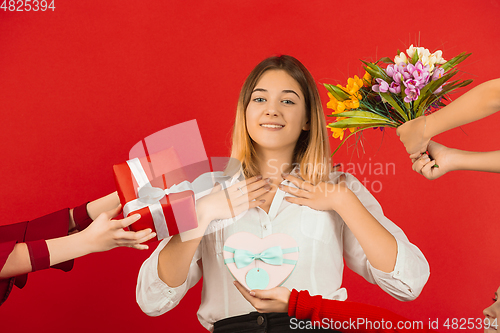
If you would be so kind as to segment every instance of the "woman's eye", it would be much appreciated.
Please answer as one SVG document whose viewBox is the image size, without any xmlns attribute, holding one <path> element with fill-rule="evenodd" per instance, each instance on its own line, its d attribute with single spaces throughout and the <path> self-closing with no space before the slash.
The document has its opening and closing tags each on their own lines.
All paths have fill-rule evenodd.
<svg viewBox="0 0 500 333">
<path fill-rule="evenodd" d="M 260 97 L 256 97 L 258 98 L 254 98 L 253 101 L 260 103 L 265 101 L 265 99 Z"/>
<path fill-rule="evenodd" d="M 283 100 L 284 105 L 285 104 L 289 104 L 291 105 L 295 104 L 292 100 Z"/>
</svg>

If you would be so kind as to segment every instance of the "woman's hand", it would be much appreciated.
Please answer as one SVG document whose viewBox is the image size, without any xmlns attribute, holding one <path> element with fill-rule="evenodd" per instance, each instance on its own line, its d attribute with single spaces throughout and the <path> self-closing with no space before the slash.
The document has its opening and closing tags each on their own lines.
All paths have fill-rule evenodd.
<svg viewBox="0 0 500 333">
<path fill-rule="evenodd" d="M 313 209 L 325 211 L 328 210 L 337 210 L 346 194 L 350 192 L 350 191 L 345 182 L 346 178 L 344 174 L 338 178 L 335 184 L 328 182 L 321 182 L 317 185 L 313 185 L 310 183 L 293 176 L 285 174 L 281 176 L 298 187 L 296 188 L 280 184 L 279 188 L 284 191 L 295 196 L 296 197 L 284 197 L 288 201 L 300 205 L 305 205 Z"/>
<path fill-rule="evenodd" d="M 452 149 L 430 140 L 427 149 L 430 155 L 417 153 L 410 155 L 413 163 L 412 169 L 430 180 L 436 179 L 448 172 L 453 170 L 452 158 L 456 151 L 455 149 Z M 430 159 L 429 155 L 432 156 L 433 160 Z"/>
<path fill-rule="evenodd" d="M 237 183 L 228 188 L 223 190 L 220 184 L 216 185 L 210 194 L 197 201 L 197 211 L 202 218 L 209 222 L 218 219 L 226 219 L 234 217 L 244 212 L 249 209 L 262 205 L 266 200 L 258 200 L 259 197 L 267 193 L 271 188 L 268 180 L 263 180 L 261 176 L 257 176 Z"/>
<path fill-rule="evenodd" d="M 430 140 L 425 134 L 427 118 L 428 117 L 422 116 L 405 123 L 397 128 L 396 132 L 399 137 L 401 141 L 404 145 L 408 154 L 425 153 Z"/>
<path fill-rule="evenodd" d="M 121 204 L 117 208 L 101 214 L 84 230 L 79 233 L 81 237 L 88 246 L 89 252 L 103 252 L 118 247 L 130 247 L 141 250 L 148 249 L 148 245 L 140 244 L 154 238 L 157 235 L 150 229 L 146 229 L 136 232 L 122 230 L 138 220 L 142 217 L 138 213 L 121 220 L 113 220 L 121 211 Z"/>
<path fill-rule="evenodd" d="M 288 312 L 288 305 L 291 292 L 287 288 L 283 287 L 276 287 L 269 290 L 256 290 L 248 291 L 238 282 L 234 280 L 234 284 L 243 296 L 257 311 L 261 313 L 280 312 Z"/>
</svg>

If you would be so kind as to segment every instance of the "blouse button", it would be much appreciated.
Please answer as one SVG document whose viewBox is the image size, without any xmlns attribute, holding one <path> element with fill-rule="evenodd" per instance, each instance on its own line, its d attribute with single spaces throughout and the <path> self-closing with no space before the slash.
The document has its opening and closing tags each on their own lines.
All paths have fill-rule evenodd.
<svg viewBox="0 0 500 333">
<path fill-rule="evenodd" d="M 267 225 L 264 225 L 263 227 L 266 231 L 267 229 Z"/>
</svg>

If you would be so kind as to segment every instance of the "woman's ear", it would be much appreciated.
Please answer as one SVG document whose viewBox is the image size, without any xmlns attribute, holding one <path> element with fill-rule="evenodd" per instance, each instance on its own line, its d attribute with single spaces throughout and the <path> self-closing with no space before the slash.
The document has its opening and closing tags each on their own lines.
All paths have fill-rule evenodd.
<svg viewBox="0 0 500 333">
<path fill-rule="evenodd" d="M 307 131 L 311 130 L 310 129 L 310 124 L 308 120 L 304 126 L 303 126 L 302 130 Z"/>
</svg>

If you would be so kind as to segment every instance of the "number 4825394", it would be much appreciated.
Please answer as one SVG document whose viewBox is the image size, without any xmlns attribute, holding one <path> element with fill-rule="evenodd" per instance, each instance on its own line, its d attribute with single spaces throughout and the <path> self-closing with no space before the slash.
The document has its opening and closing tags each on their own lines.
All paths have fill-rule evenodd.
<svg viewBox="0 0 500 333">
<path fill-rule="evenodd" d="M 6 11 L 45 11 L 49 9 L 53 11 L 55 10 L 54 0 L 50 1 L 51 0 L 4 0 L 0 8 Z"/>
</svg>

